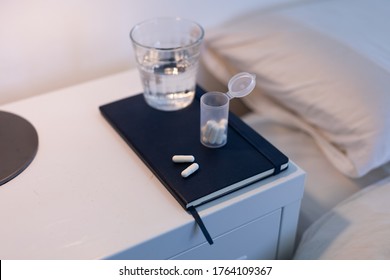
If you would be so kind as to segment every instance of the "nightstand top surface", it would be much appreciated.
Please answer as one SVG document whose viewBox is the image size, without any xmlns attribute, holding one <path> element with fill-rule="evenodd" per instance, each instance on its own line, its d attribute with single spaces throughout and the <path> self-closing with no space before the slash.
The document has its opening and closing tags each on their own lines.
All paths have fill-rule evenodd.
<svg viewBox="0 0 390 280">
<path fill-rule="evenodd" d="M 0 259 L 91 259 L 104 258 L 125 249 L 187 224 L 194 223 L 192 216 L 186 213 L 152 173 L 104 119 L 98 110 L 99 106 L 141 92 L 142 88 L 137 70 L 124 72 L 46 94 L 1 106 L 0 110 L 11 112 L 19 115 L 30 121 L 38 131 L 39 143 L 38 151 L 35 158 L 28 168 L 18 176 L 0 187 Z M 255 189 L 216 204 L 201 208 L 201 216 L 217 211 L 259 190 Z M 270 187 L 280 182 L 302 175 L 303 171 L 291 163 L 290 168 L 278 177 L 271 180 L 267 179 L 262 183 Z"/>
</svg>

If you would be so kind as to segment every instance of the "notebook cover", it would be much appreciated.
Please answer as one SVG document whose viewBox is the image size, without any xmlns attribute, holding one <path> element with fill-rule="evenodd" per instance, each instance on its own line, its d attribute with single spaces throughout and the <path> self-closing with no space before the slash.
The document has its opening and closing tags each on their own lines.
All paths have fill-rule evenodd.
<svg viewBox="0 0 390 280">
<path fill-rule="evenodd" d="M 142 94 L 130 97 L 104 105 L 99 108 L 104 117 L 123 138 L 157 177 L 166 188 L 186 210 L 191 206 L 196 206 L 253 183 L 252 179 L 248 183 L 247 179 L 260 174 L 265 174 L 264 178 L 277 173 L 283 168 L 288 168 L 288 158 L 271 144 L 232 113 L 229 113 L 228 142 L 225 146 L 215 149 L 204 147 L 200 141 L 200 111 L 199 96 L 205 92 L 198 86 L 197 91 L 197 97 L 189 107 L 181 110 L 168 112 L 155 109 L 146 104 Z M 200 167 L 198 171 L 186 178 L 181 177 L 181 172 L 190 164 L 172 162 L 172 155 L 193 155 Z M 222 189 L 216 196 L 211 194 Z M 228 189 L 234 184 L 234 189 Z M 207 196 L 208 200 L 201 200 Z M 246 180 L 245 184 L 240 184 Z M 197 201 L 194 205 L 190 204 Z"/>
</svg>

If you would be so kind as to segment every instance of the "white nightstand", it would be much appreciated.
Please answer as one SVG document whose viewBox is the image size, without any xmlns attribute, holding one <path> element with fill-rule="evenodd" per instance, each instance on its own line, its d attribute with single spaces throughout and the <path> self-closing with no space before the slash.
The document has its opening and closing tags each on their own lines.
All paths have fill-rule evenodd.
<svg viewBox="0 0 390 280">
<path fill-rule="evenodd" d="M 133 70 L 0 107 L 0 109 L 20 115 L 30 121 L 36 127 L 39 137 L 39 149 L 34 161 L 22 174 L 0 187 L 0 259 L 97 259 L 101 258 L 156 259 L 183 259 L 288 258 L 292 255 L 305 173 L 292 162 L 289 169 L 276 176 L 261 181 L 209 204 L 199 207 L 199 213 L 216 243 L 210 247 L 190 214 L 186 213 L 130 148 L 100 115 L 99 106 L 142 91 L 137 70 Z"/>
</svg>

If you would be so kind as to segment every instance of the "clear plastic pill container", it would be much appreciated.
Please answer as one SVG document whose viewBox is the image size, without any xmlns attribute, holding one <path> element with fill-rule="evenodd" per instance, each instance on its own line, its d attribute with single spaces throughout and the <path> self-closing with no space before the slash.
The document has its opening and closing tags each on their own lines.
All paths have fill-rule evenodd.
<svg viewBox="0 0 390 280">
<path fill-rule="evenodd" d="M 228 126 L 229 104 L 230 99 L 235 98 L 239 98 L 247 95 L 254 89 L 256 81 L 254 75 L 246 72 L 242 72 L 232 77 L 227 85 L 229 90 L 227 93 L 217 92 L 208 92 L 202 95 L 200 102 L 200 117 L 200 140 L 203 145 L 209 148 L 218 148 L 223 146 L 227 143 L 228 137 Z"/>
</svg>

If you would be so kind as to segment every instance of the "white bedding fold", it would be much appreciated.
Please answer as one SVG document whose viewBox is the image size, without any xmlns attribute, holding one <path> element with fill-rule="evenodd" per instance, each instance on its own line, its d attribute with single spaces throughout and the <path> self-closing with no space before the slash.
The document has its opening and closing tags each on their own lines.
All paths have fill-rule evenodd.
<svg viewBox="0 0 390 280">
<path fill-rule="evenodd" d="M 390 197 L 390 176 L 388 178 L 378 182 L 358 192 L 354 195 L 340 204 L 317 221 L 306 231 L 296 252 L 295 257 L 297 259 L 390 259 L 390 205 L 389 201 Z"/>
</svg>

